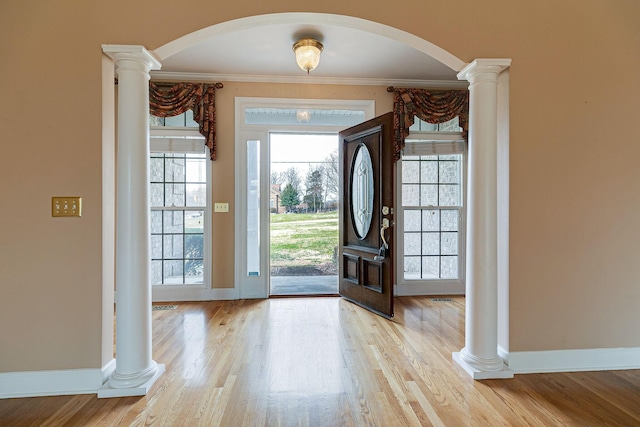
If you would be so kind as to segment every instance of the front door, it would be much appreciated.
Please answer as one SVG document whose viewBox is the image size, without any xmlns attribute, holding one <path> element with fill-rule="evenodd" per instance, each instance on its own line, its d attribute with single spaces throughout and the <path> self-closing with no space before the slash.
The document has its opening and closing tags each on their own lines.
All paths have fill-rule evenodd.
<svg viewBox="0 0 640 427">
<path fill-rule="evenodd" d="M 393 142 L 393 113 L 388 113 L 343 131 L 339 133 L 341 178 L 340 183 L 341 203 L 339 225 L 339 292 L 341 296 L 374 312 L 388 318 L 393 317 L 393 287 L 394 269 L 393 254 L 394 177 Z"/>
</svg>

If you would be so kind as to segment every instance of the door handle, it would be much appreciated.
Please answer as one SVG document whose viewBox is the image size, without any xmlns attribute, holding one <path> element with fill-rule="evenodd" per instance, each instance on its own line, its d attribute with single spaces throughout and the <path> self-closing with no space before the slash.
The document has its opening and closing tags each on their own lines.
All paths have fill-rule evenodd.
<svg viewBox="0 0 640 427">
<path fill-rule="evenodd" d="M 385 230 L 389 228 L 389 219 L 383 218 L 380 232 L 380 236 L 382 240 L 383 244 L 380 248 L 378 255 L 374 256 L 374 261 L 383 261 L 386 257 L 386 253 L 389 247 L 385 237 Z"/>
</svg>

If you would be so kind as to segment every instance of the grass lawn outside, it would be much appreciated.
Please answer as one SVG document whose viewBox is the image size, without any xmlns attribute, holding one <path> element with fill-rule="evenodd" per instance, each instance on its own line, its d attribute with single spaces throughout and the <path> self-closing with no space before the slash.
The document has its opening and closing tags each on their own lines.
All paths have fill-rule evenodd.
<svg viewBox="0 0 640 427">
<path fill-rule="evenodd" d="M 338 211 L 310 214 L 271 214 L 271 275 L 312 275 L 337 274 L 337 264 L 336 259 L 338 239 Z"/>
</svg>

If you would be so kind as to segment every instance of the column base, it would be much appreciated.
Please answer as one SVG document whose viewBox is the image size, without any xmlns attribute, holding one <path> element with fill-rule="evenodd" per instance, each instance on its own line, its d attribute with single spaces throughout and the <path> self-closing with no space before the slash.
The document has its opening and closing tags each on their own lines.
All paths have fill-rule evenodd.
<svg viewBox="0 0 640 427">
<path fill-rule="evenodd" d="M 144 375 L 137 378 L 142 378 L 143 383 L 130 386 L 120 386 L 116 372 L 113 373 L 111 378 L 104 384 L 102 388 L 98 390 L 97 397 L 102 398 L 127 397 L 136 396 L 143 396 L 147 394 L 155 382 L 165 371 L 165 365 L 153 363 L 154 372 L 147 371 Z"/>
<path fill-rule="evenodd" d="M 453 358 L 474 380 L 495 379 L 508 379 L 514 377 L 514 372 L 511 370 L 502 361 L 501 366 L 499 366 L 497 370 L 495 364 L 492 363 L 491 369 L 484 369 L 476 363 L 472 364 L 466 360 L 463 354 L 464 348 L 462 352 L 453 352 Z"/>
</svg>

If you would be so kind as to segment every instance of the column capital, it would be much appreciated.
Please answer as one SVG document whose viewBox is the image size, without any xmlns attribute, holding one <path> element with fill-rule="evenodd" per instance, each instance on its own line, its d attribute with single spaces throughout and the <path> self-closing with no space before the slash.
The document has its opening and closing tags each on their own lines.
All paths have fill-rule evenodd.
<svg viewBox="0 0 640 427">
<path fill-rule="evenodd" d="M 503 58 L 496 58 L 486 59 L 482 58 L 480 59 L 476 59 L 463 68 L 457 75 L 459 80 L 465 80 L 469 81 L 479 74 L 484 74 L 488 73 L 496 76 L 505 69 L 509 67 L 511 63 L 511 59 Z"/>
<path fill-rule="evenodd" d="M 118 68 L 121 61 L 129 60 L 140 64 L 144 66 L 147 73 L 151 70 L 159 70 L 161 67 L 161 63 L 156 59 L 154 55 L 143 46 L 137 45 L 114 45 L 104 44 L 102 47 L 103 52 L 114 60 Z"/>
</svg>

